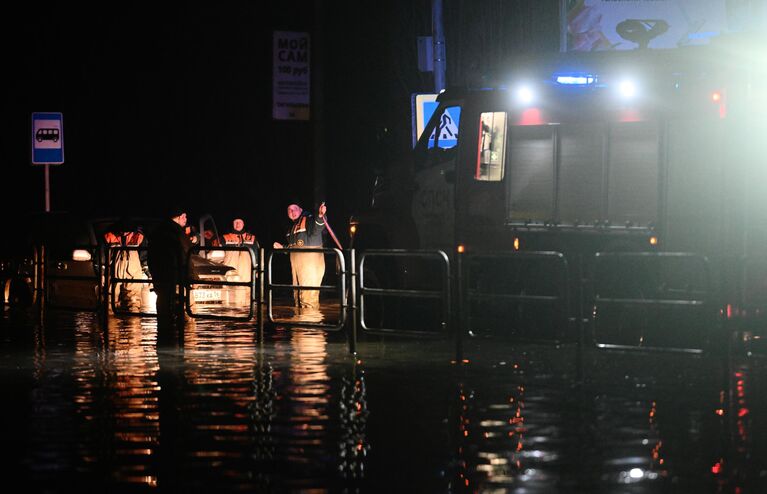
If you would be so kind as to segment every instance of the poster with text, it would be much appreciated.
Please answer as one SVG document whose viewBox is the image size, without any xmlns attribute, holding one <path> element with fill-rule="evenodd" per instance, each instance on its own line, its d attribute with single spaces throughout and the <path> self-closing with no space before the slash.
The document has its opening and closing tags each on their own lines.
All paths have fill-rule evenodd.
<svg viewBox="0 0 767 494">
<path fill-rule="evenodd" d="M 310 116 L 310 38 L 308 33 L 298 32 L 274 31 L 273 44 L 273 118 L 279 120 L 309 120 Z"/>
</svg>

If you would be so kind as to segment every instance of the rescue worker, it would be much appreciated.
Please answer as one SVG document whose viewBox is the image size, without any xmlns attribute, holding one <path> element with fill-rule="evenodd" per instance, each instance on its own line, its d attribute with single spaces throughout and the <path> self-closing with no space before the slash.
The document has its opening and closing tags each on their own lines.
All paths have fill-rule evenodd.
<svg viewBox="0 0 767 494">
<path fill-rule="evenodd" d="M 185 225 L 183 228 L 185 234 L 190 241 L 194 245 L 200 245 L 200 235 L 197 230 L 194 226 L 186 226 L 186 213 L 184 213 L 185 219 Z"/>
<path fill-rule="evenodd" d="M 113 274 L 116 278 L 127 279 L 149 279 L 146 249 L 140 250 L 122 250 L 114 251 L 110 261 L 113 265 Z M 109 231 L 104 234 L 105 242 L 111 247 L 141 247 L 145 245 L 143 232 L 139 226 L 132 230 L 120 232 L 121 228 L 116 228 L 116 231 Z M 119 286 L 119 302 L 123 309 L 140 309 L 142 289 L 148 288 L 146 284 L 141 283 L 121 282 Z M 113 227 L 119 227 L 119 223 Z"/>
<path fill-rule="evenodd" d="M 224 264 L 235 268 L 238 274 L 237 281 L 250 282 L 252 278 L 251 275 L 254 264 L 257 260 L 256 256 L 259 248 L 255 235 L 245 230 L 245 223 L 243 219 L 238 217 L 233 220 L 232 229 L 223 235 L 224 245 L 233 247 L 248 246 L 253 252 L 254 255 L 252 259 L 249 251 L 239 250 L 227 251 L 224 260 Z M 243 286 L 237 286 L 235 289 L 235 296 L 233 302 L 237 305 L 243 305 L 248 302 L 248 288 Z"/>
<path fill-rule="evenodd" d="M 232 230 L 224 234 L 224 240 L 226 245 L 257 245 L 256 237 L 251 233 L 244 230 L 245 224 L 243 218 L 234 218 L 232 226 L 233 226 Z"/>
<path fill-rule="evenodd" d="M 187 216 L 181 208 L 172 208 L 167 217 L 148 233 L 148 264 L 152 277 L 154 290 L 157 296 L 156 302 L 158 321 L 158 339 L 160 339 L 161 326 L 166 326 L 179 316 L 183 319 L 183 308 L 180 303 L 178 292 L 180 286 L 188 272 L 186 264 L 189 252 L 192 247 L 192 243 L 185 231 Z"/>
<path fill-rule="evenodd" d="M 213 230 L 206 229 L 203 235 L 205 239 L 205 246 L 219 247 L 220 243 Z"/>
<path fill-rule="evenodd" d="M 297 250 L 290 253 L 290 257 L 293 285 L 306 286 L 320 286 L 324 277 L 325 267 L 324 254 L 320 252 L 299 252 L 303 248 L 321 248 L 323 244 L 322 234 L 325 228 L 324 217 L 327 209 L 323 201 L 318 210 L 317 219 L 304 211 L 299 204 L 295 203 L 290 204 L 287 209 L 287 215 L 293 223 L 286 234 L 286 244 L 274 242 L 273 247 L 277 249 L 288 248 Z M 294 290 L 294 306 L 302 308 L 319 309 L 319 290 Z"/>
</svg>

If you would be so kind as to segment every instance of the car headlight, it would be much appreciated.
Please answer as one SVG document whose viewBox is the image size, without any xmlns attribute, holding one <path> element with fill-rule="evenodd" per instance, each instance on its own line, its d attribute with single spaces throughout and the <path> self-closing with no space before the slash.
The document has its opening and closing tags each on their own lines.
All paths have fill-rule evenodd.
<svg viewBox="0 0 767 494">
<path fill-rule="evenodd" d="M 89 261 L 93 258 L 92 257 L 89 251 L 84 249 L 75 249 L 72 254 L 72 260 L 77 261 Z"/>
<path fill-rule="evenodd" d="M 225 256 L 225 252 L 221 250 L 215 250 L 211 251 L 208 251 L 208 259 L 209 259 L 213 261 L 221 262 L 224 260 Z"/>
</svg>

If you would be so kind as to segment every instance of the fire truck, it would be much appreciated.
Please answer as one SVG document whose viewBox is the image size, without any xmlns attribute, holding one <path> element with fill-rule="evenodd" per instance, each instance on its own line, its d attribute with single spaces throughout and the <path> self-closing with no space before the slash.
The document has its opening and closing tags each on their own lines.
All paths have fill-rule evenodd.
<svg viewBox="0 0 767 494">
<path fill-rule="evenodd" d="M 392 167 L 389 177 L 378 177 L 371 209 L 351 217 L 354 246 L 435 249 L 471 252 L 555 251 L 571 259 L 591 258 L 598 252 L 681 252 L 705 255 L 723 286 L 735 289 L 742 259 L 763 256 L 767 243 L 767 131 L 764 121 L 767 108 L 767 52 L 764 41 L 742 38 L 722 40 L 705 47 L 687 47 L 674 50 L 561 54 L 518 64 L 504 87 L 447 89 L 437 97 L 438 105 L 415 146 L 410 161 Z"/>
</svg>

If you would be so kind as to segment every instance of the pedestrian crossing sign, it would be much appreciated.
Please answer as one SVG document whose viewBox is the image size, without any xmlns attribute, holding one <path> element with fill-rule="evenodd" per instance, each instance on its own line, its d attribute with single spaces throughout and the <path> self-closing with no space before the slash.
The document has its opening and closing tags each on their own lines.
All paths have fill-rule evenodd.
<svg viewBox="0 0 767 494">
<path fill-rule="evenodd" d="M 428 146 L 430 148 L 434 147 L 436 142 L 439 147 L 445 149 L 451 148 L 457 145 L 460 116 L 460 107 L 456 106 L 446 108 L 443 112 L 437 125 L 429 137 Z M 414 94 L 412 98 L 413 124 L 413 147 L 417 142 L 423 133 L 426 126 L 440 104 L 436 100 L 438 94 Z"/>
</svg>

